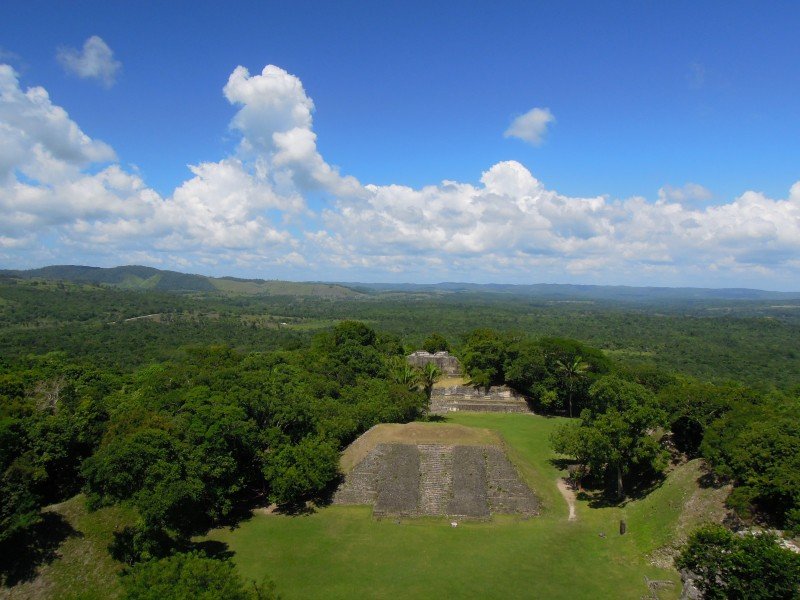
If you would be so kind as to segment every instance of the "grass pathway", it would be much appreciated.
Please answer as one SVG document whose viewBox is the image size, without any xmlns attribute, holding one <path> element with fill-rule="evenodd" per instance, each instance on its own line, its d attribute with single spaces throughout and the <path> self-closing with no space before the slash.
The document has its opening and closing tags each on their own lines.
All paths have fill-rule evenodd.
<svg viewBox="0 0 800 600">
<path fill-rule="evenodd" d="M 556 485 L 559 491 L 562 495 L 568 506 L 569 510 L 568 521 L 575 521 L 577 518 L 575 506 L 575 493 L 562 476 L 557 479 Z"/>
</svg>

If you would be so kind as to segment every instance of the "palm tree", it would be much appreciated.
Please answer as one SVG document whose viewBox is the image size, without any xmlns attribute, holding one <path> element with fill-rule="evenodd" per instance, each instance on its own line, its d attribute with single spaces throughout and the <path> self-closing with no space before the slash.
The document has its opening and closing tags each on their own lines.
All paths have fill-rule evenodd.
<svg viewBox="0 0 800 600">
<path fill-rule="evenodd" d="M 588 363 L 582 362 L 582 356 L 575 356 L 572 361 L 563 362 L 560 360 L 556 360 L 556 365 L 559 372 L 566 384 L 568 392 L 568 402 L 569 416 L 573 417 L 572 404 L 573 393 L 576 385 L 585 375 L 589 367 Z"/>
<path fill-rule="evenodd" d="M 419 383 L 419 371 L 408 364 L 404 358 L 397 358 L 390 366 L 389 374 L 392 381 L 405 386 L 410 390 L 416 389 Z"/>
<path fill-rule="evenodd" d="M 429 401 L 431 397 L 434 384 L 438 381 L 442 374 L 442 371 L 433 363 L 426 363 L 418 372 L 418 381 L 423 388 Z"/>
</svg>

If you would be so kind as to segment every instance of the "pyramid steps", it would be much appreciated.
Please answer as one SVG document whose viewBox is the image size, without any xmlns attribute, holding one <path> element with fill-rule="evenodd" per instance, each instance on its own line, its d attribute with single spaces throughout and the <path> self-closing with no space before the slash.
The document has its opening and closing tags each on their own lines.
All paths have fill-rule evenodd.
<svg viewBox="0 0 800 600">
<path fill-rule="evenodd" d="M 453 458 L 453 446 L 431 445 L 420 445 L 420 506 L 420 513 L 427 515 L 446 515 L 447 504 L 451 494 Z"/>
</svg>

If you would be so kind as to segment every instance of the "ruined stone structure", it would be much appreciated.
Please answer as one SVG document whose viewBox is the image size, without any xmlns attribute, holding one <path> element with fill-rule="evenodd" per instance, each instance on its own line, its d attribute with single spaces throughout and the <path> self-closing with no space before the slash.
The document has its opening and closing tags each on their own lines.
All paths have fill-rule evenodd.
<svg viewBox="0 0 800 600">
<path fill-rule="evenodd" d="M 457 376 L 461 374 L 461 366 L 457 358 L 445 351 L 442 351 L 432 354 L 423 350 L 418 350 L 407 357 L 408 363 L 412 366 L 421 368 L 426 364 L 431 363 L 435 364 L 445 375 L 452 376 Z"/>
<path fill-rule="evenodd" d="M 454 386 L 443 388 L 434 389 L 431 398 L 430 412 L 434 414 L 445 414 L 452 411 L 500 412 L 511 413 L 518 413 L 531 412 L 524 396 L 506 386 L 493 386 L 488 389 L 465 386 Z"/>
<path fill-rule="evenodd" d="M 538 514 L 538 502 L 534 494 L 523 482 L 501 448 L 496 446 L 481 446 L 422 444 L 379 444 L 348 474 L 332 500 L 337 504 L 373 504 L 373 514 L 378 517 L 389 516 L 444 516 L 473 519 L 486 519 L 495 514 L 517 514 L 528 517 Z"/>
</svg>

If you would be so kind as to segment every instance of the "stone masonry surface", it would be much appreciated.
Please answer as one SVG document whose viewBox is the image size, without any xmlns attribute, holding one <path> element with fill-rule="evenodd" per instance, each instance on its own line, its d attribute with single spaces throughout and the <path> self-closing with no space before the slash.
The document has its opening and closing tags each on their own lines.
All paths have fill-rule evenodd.
<svg viewBox="0 0 800 600">
<path fill-rule="evenodd" d="M 538 514 L 538 502 L 533 492 L 523 482 L 501 448 L 496 446 L 461 446 L 430 444 L 421 445 L 405 444 L 379 444 L 349 473 L 334 496 L 334 504 L 368 504 L 374 506 L 374 516 L 449 516 L 461 518 L 484 519 L 493 514 L 518 514 L 526 517 Z"/>
<path fill-rule="evenodd" d="M 433 354 L 421 350 L 413 353 L 407 357 L 408 363 L 412 366 L 421 368 L 426 364 L 431 363 L 435 364 L 445 375 L 452 376 L 456 376 L 461 374 L 461 366 L 457 358 L 445 351 L 437 352 Z"/>
<path fill-rule="evenodd" d="M 524 396 L 505 386 L 492 386 L 488 390 L 467 386 L 453 386 L 451 387 L 434 389 L 431 398 L 430 412 L 434 414 L 444 414 L 455 411 L 522 413 L 531 411 Z"/>
</svg>

